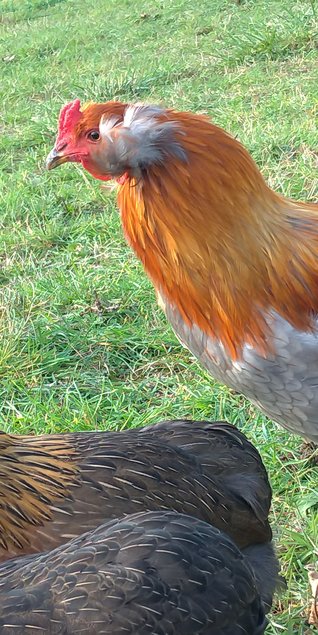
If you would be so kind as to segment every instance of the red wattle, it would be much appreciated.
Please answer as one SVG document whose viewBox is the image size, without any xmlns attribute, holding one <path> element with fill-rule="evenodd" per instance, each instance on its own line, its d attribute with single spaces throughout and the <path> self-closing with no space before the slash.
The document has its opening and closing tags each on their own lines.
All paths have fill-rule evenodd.
<svg viewBox="0 0 318 635">
<path fill-rule="evenodd" d="M 116 177 L 117 184 L 118 182 L 121 186 L 122 185 L 128 180 L 129 176 L 127 172 L 126 171 L 123 175 L 117 178 Z"/>
</svg>

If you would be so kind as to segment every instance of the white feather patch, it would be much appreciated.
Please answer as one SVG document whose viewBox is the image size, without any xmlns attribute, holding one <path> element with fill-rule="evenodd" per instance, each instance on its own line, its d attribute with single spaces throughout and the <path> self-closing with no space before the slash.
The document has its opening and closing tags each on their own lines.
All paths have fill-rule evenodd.
<svg viewBox="0 0 318 635">
<path fill-rule="evenodd" d="M 109 132 L 117 125 L 119 124 L 120 120 L 120 118 L 116 116 L 108 117 L 104 115 L 102 115 L 99 126 L 99 129 L 101 136 L 108 136 Z"/>
<path fill-rule="evenodd" d="M 122 123 L 117 117 L 102 117 L 99 128 L 101 136 L 108 141 L 106 158 L 108 160 L 110 173 L 116 175 L 129 170 L 136 176 L 140 176 L 142 170 L 154 164 L 163 164 L 171 155 L 182 161 L 186 161 L 186 156 L 176 132 L 181 132 L 178 122 L 161 120 L 165 110 L 159 106 L 139 103 L 127 106 Z"/>
</svg>

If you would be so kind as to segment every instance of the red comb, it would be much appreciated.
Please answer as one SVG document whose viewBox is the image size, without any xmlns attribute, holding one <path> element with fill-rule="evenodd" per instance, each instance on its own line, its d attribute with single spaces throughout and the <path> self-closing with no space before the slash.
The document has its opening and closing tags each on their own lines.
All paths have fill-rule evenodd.
<svg viewBox="0 0 318 635">
<path fill-rule="evenodd" d="M 57 139 L 55 147 L 59 146 L 65 143 L 66 139 L 75 126 L 82 116 L 82 113 L 80 109 L 81 104 L 79 99 L 75 99 L 74 101 L 70 102 L 63 107 L 60 112 L 59 118 L 58 133 Z"/>
</svg>

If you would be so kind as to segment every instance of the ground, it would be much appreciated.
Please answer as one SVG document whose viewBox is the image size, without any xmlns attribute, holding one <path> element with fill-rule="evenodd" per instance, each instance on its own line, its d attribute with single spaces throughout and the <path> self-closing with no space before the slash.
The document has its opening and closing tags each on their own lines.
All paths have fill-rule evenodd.
<svg viewBox="0 0 318 635">
<path fill-rule="evenodd" d="M 303 612 L 309 596 L 306 565 L 318 559 L 318 472 L 299 456 L 300 441 L 266 419 L 243 398 L 214 382 L 178 343 L 156 303 L 153 290 L 123 238 L 113 192 L 104 189 L 80 169 L 70 165 L 51 173 L 44 172 L 44 159 L 54 142 L 59 106 L 74 98 L 104 100 L 109 98 L 160 101 L 172 106 L 208 113 L 214 121 L 245 143 L 272 187 L 291 196 L 317 201 L 317 153 L 318 5 L 316 0 L 133 0 L 2 0 L 0 15 L 0 70 L 1 74 L 0 155 L 0 427 L 9 432 L 27 433 L 104 429 L 119 430 L 174 417 L 226 419 L 238 425 L 259 448 L 270 475 L 273 491 L 272 520 L 277 548 L 288 587 L 275 604 L 268 633 L 307 633 Z"/>
</svg>

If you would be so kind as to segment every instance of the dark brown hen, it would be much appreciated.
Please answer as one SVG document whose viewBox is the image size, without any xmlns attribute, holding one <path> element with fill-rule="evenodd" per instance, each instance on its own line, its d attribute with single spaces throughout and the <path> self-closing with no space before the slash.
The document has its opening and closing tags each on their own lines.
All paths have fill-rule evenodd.
<svg viewBox="0 0 318 635">
<path fill-rule="evenodd" d="M 230 424 L 186 421 L 162 422 L 152 427 L 118 433 L 100 432 L 42 436 L 15 436 L 2 433 L 0 437 L 0 561 L 25 554 L 49 550 L 113 518 L 141 511 L 167 509 L 190 514 L 227 532 L 240 547 L 261 543 L 271 543 L 271 531 L 268 518 L 271 499 L 271 491 L 266 472 L 258 452 L 242 433 Z"/>
<path fill-rule="evenodd" d="M 239 550 L 228 536 L 208 524 L 189 516 L 167 511 L 133 514 L 121 520 L 112 521 L 48 553 L 23 557 L 4 564 L 0 567 L 0 631 L 2 635 L 42 635 L 46 634 L 117 635 L 177 635 L 262 635 L 266 626 L 265 610 L 249 560 Z"/>
</svg>

